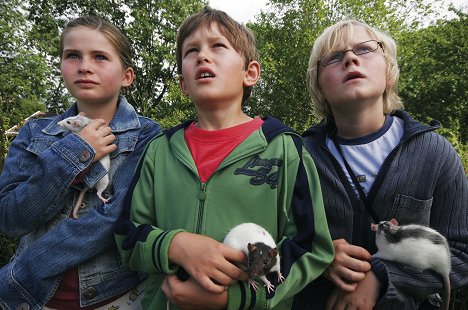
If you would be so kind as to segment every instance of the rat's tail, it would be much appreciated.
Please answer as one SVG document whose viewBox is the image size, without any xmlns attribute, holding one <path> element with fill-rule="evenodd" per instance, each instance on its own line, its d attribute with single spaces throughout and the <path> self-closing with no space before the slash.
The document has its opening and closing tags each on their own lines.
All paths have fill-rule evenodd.
<svg viewBox="0 0 468 310">
<path fill-rule="evenodd" d="M 442 305 L 441 309 L 445 310 L 449 310 L 450 302 L 451 286 L 449 276 L 447 275 L 448 276 L 443 276 L 444 292 L 443 300 L 442 301 Z"/>
</svg>

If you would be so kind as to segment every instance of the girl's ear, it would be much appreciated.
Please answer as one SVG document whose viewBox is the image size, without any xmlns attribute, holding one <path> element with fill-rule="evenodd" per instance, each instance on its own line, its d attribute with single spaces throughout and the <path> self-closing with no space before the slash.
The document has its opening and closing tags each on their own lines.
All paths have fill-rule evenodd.
<svg viewBox="0 0 468 310">
<path fill-rule="evenodd" d="M 257 61 L 251 61 L 248 65 L 246 71 L 245 69 L 244 83 L 244 87 L 247 87 L 255 85 L 260 77 L 261 72 L 260 65 Z"/>
<path fill-rule="evenodd" d="M 122 80 L 122 87 L 127 87 L 129 86 L 133 83 L 135 76 L 133 68 L 129 67 L 130 68 L 124 69 L 124 72 Z"/>
</svg>

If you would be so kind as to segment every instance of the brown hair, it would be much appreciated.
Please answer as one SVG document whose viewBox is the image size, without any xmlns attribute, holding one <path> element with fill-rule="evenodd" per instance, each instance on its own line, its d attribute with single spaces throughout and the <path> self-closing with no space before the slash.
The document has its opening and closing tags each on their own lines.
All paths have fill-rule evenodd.
<svg viewBox="0 0 468 310">
<path fill-rule="evenodd" d="M 111 43 L 115 48 L 119 54 L 122 65 L 124 69 L 126 69 L 133 66 L 132 55 L 132 51 L 130 43 L 127 37 L 115 26 L 111 23 L 102 19 L 102 18 L 95 16 L 82 16 L 70 21 L 66 26 L 62 33 L 60 37 L 60 57 L 62 57 L 63 49 L 63 44 L 64 38 L 68 32 L 74 28 L 79 27 L 86 27 L 91 29 L 100 31 Z"/>
<path fill-rule="evenodd" d="M 213 9 L 208 6 L 206 6 L 203 10 L 186 18 L 179 28 L 176 42 L 176 50 L 177 70 L 178 74 L 182 74 L 182 46 L 186 38 L 201 27 L 209 29 L 213 23 L 217 24 L 221 33 L 229 42 L 233 47 L 245 60 L 245 70 L 251 61 L 259 61 L 259 55 L 256 46 L 255 38 L 252 32 L 246 27 L 240 24 L 223 11 Z M 250 97 L 252 86 L 244 87 L 244 93 L 242 101 L 244 102 Z"/>
</svg>

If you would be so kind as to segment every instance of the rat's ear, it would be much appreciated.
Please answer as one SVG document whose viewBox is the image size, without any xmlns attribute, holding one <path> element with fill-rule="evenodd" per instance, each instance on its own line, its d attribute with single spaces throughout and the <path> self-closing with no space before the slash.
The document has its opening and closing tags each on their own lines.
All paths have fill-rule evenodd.
<svg viewBox="0 0 468 310">
<path fill-rule="evenodd" d="M 244 83 L 244 87 L 247 87 L 255 85 L 260 77 L 261 70 L 260 68 L 260 64 L 256 61 L 251 61 L 247 66 L 246 71 L 245 69 Z"/>
<path fill-rule="evenodd" d="M 253 243 L 248 243 L 247 247 L 249 252 L 249 253 L 254 252 L 256 248 L 255 245 L 251 244 Z"/>
<path fill-rule="evenodd" d="M 396 226 L 398 226 L 398 223 L 396 219 L 392 218 L 390 221 L 390 223 L 391 223 Z"/>
<path fill-rule="evenodd" d="M 277 248 L 274 248 L 270 250 L 270 256 L 272 257 L 276 257 L 278 253 L 278 252 Z"/>
<path fill-rule="evenodd" d="M 79 111 L 78 116 L 86 116 L 86 113 L 84 112 L 80 112 Z"/>
</svg>

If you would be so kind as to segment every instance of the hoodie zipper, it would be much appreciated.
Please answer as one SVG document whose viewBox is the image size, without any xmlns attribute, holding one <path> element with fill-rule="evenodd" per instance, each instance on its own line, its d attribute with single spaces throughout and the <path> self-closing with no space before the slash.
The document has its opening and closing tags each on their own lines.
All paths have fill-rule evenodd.
<svg viewBox="0 0 468 310">
<path fill-rule="evenodd" d="M 203 182 L 200 185 L 200 190 L 198 194 L 199 205 L 197 221 L 196 230 L 195 230 L 197 234 L 201 234 L 201 228 L 202 230 L 204 211 L 205 205 L 205 201 L 207 196 L 206 189 L 206 184 L 207 183 Z"/>
</svg>

